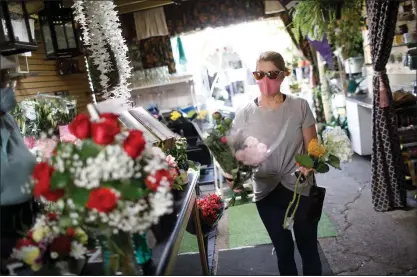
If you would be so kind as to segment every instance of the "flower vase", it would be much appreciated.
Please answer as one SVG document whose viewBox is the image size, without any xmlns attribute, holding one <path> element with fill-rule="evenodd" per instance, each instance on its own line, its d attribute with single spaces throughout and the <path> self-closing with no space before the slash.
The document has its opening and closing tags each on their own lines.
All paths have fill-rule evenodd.
<svg viewBox="0 0 417 277">
<path fill-rule="evenodd" d="M 134 276 L 143 275 L 141 269 L 136 260 L 135 252 L 134 248 L 134 244 L 131 233 L 120 232 L 117 234 L 112 235 L 105 240 L 101 240 L 102 251 L 103 259 L 104 271 L 106 275 L 125 275 Z"/>
<path fill-rule="evenodd" d="M 146 233 L 144 234 L 135 234 L 134 233 L 133 238 L 135 249 L 136 262 L 140 265 L 143 265 L 150 261 L 152 257 L 152 251 L 148 246 L 147 235 Z"/>
<path fill-rule="evenodd" d="M 64 260 L 56 262 L 55 267 L 58 270 L 57 274 L 63 276 L 76 276 L 80 274 L 86 262 L 85 258 L 80 260 L 70 259 L 66 259 L 68 260 Z"/>
</svg>

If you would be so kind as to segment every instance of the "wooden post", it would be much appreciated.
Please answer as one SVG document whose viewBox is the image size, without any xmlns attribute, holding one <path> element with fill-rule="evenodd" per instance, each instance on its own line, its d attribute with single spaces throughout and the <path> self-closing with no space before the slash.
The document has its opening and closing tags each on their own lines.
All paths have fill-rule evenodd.
<svg viewBox="0 0 417 277">
<path fill-rule="evenodd" d="M 194 206 L 194 222 L 196 231 L 196 235 L 198 242 L 199 251 L 201 264 L 203 268 L 203 276 L 208 276 L 209 274 L 208 261 L 207 254 L 207 250 L 205 246 L 204 237 L 201 227 L 199 212 L 198 206 L 197 205 L 197 201 L 195 201 Z"/>
<path fill-rule="evenodd" d="M 331 121 L 331 115 L 332 115 L 331 111 L 331 107 L 329 98 L 330 94 L 329 88 L 326 77 L 325 72 L 324 65 L 324 61 L 320 54 L 318 52 L 316 53 L 317 57 L 317 58 L 319 74 L 321 89 L 322 98 L 324 114 L 326 123 L 330 123 Z"/>
</svg>

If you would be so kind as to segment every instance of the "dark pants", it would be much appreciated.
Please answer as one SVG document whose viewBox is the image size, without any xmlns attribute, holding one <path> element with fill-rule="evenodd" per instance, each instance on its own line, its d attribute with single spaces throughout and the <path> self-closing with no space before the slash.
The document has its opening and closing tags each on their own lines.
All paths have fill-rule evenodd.
<svg viewBox="0 0 417 277">
<path fill-rule="evenodd" d="M 278 266 L 280 275 L 298 275 L 294 255 L 294 242 L 290 231 L 282 227 L 284 220 L 286 210 L 293 197 L 293 192 L 279 184 L 268 196 L 256 203 L 259 214 L 268 232 L 276 252 L 278 260 Z M 313 223 L 308 220 L 306 216 L 309 206 L 309 197 L 301 196 L 300 202 L 294 220 L 294 230 L 297 247 L 302 258 L 303 268 L 303 275 L 322 275 L 321 263 L 318 251 L 317 240 L 317 235 L 318 223 Z"/>
</svg>

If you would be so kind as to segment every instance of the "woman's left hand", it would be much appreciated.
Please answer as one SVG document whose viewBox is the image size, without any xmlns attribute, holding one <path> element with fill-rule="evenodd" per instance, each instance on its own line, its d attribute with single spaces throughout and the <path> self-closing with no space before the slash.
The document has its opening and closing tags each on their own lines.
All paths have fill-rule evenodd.
<svg viewBox="0 0 417 277">
<path fill-rule="evenodd" d="M 305 177 L 306 177 L 310 176 L 313 172 L 314 174 L 314 169 L 312 168 L 306 168 L 302 166 L 301 167 L 300 165 L 299 170 Z"/>
</svg>

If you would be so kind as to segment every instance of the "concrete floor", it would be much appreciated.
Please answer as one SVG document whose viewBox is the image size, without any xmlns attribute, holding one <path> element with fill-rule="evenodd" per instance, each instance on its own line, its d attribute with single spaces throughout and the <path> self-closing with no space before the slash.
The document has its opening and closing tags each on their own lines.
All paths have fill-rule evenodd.
<svg viewBox="0 0 417 277">
<path fill-rule="evenodd" d="M 417 275 L 417 210 L 384 212 L 374 212 L 371 201 L 371 171 L 370 160 L 355 155 L 350 164 L 344 164 L 341 171 L 333 170 L 326 174 L 317 176 L 318 184 L 327 188 L 324 208 L 327 213 L 338 226 L 338 237 L 320 239 L 321 246 L 335 275 Z"/>
<path fill-rule="evenodd" d="M 336 275 L 417 275 L 417 210 L 384 212 L 374 212 L 371 201 L 371 172 L 370 159 L 354 156 L 353 161 L 342 166 L 342 171 L 332 170 L 326 174 L 317 176 L 317 181 L 319 185 L 327 188 L 324 209 L 337 226 L 338 232 L 337 237 L 319 239 L 322 248 L 333 272 Z M 228 244 L 227 211 L 219 225 L 216 249 L 226 249 Z"/>
</svg>

